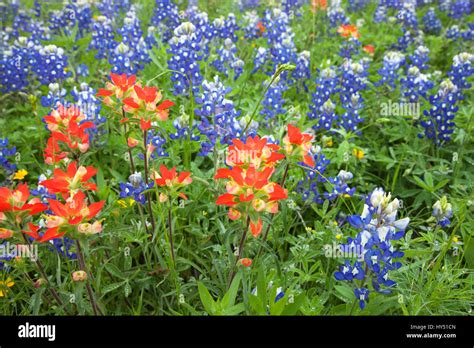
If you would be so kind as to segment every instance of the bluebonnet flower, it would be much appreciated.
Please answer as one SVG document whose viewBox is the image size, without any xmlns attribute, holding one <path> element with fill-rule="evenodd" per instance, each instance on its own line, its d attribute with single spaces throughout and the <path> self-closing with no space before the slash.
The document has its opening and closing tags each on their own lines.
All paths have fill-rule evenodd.
<svg viewBox="0 0 474 348">
<path fill-rule="evenodd" d="M 186 10 L 185 15 L 189 22 L 193 24 L 195 28 L 194 32 L 197 40 L 197 44 L 202 53 L 204 58 L 208 57 L 210 53 L 210 47 L 211 43 L 215 37 L 216 33 L 213 27 L 213 25 L 209 20 L 207 12 L 200 12 L 197 6 L 191 6 Z M 183 22 L 180 26 L 184 31 L 188 31 L 189 28 L 183 27 Z M 174 32 L 175 36 L 176 36 L 177 27 Z M 191 33 L 187 33 L 187 35 L 191 35 Z"/>
<path fill-rule="evenodd" d="M 368 195 L 361 215 L 351 215 L 347 220 L 351 226 L 360 230 L 355 239 L 349 237 L 346 244 L 341 245 L 343 250 L 360 250 L 363 261 L 359 260 L 353 265 L 346 260 L 344 266 L 349 270 L 357 269 L 354 276 L 362 279 L 362 283 L 355 288 L 354 294 L 359 303 L 360 308 L 363 309 L 370 293 L 366 280 L 371 280 L 371 284 L 374 291 L 384 294 L 389 294 L 396 283 L 389 278 L 389 271 L 400 268 L 402 263 L 393 261 L 404 256 L 403 252 L 395 250 L 392 241 L 402 238 L 409 222 L 409 218 L 397 219 L 398 210 L 401 204 L 396 198 L 392 200 L 390 193 L 386 194 L 382 188 L 376 188 L 372 193 Z M 339 271 L 335 273 L 335 279 L 352 281 L 346 272 Z M 363 277 L 359 276 L 362 271 Z"/>
<path fill-rule="evenodd" d="M 173 38 L 169 41 L 170 47 L 168 51 L 171 56 L 168 61 L 168 68 L 177 72 L 172 73 L 171 78 L 174 84 L 174 95 L 188 95 L 191 81 L 194 94 L 198 92 L 203 79 L 200 70 L 199 62 L 202 58 L 201 46 L 201 39 L 196 30 L 196 26 L 190 22 L 184 22 L 175 29 Z"/>
<path fill-rule="evenodd" d="M 404 2 L 402 7 L 399 11 L 396 16 L 398 22 L 401 23 L 405 30 L 412 29 L 416 29 L 418 25 L 417 17 L 416 12 L 416 3 L 408 2 Z"/>
<path fill-rule="evenodd" d="M 196 134 L 199 133 L 198 129 L 198 125 L 195 119 L 193 122 L 193 125 L 190 130 L 189 124 L 190 120 L 190 116 L 184 113 L 174 119 L 173 124 L 176 132 L 169 135 L 171 140 L 184 139 L 188 139 L 188 138 L 192 141 L 200 141 L 200 136 Z"/>
<path fill-rule="evenodd" d="M 352 197 L 354 194 L 356 189 L 348 186 L 347 182 L 353 179 L 353 173 L 341 170 L 335 178 L 329 178 L 328 180 L 332 188 L 331 192 L 324 192 L 324 198 L 331 201 L 334 200 L 340 196 L 348 197 L 348 196 Z"/>
<path fill-rule="evenodd" d="M 332 28 L 336 28 L 344 24 L 348 24 L 349 20 L 345 13 L 344 9 L 341 7 L 337 5 L 337 1 L 333 2 L 331 2 L 331 4 L 328 8 L 327 14 L 330 22 L 330 27 Z"/>
<path fill-rule="evenodd" d="M 309 107 L 310 111 L 308 114 L 309 119 L 318 120 L 317 124 L 312 127 L 316 130 L 323 129 L 329 130 L 332 126 L 332 124 L 336 117 L 334 113 L 335 106 L 330 99 L 337 91 L 338 79 L 336 72 L 334 68 L 327 68 L 321 71 L 320 76 L 316 80 L 317 87 L 315 93 L 312 94 L 312 102 Z"/>
<path fill-rule="evenodd" d="M 387 20 L 386 15 L 387 17 L 387 8 L 381 4 L 383 3 L 381 1 L 374 12 L 374 22 L 377 23 L 385 22 Z"/>
<path fill-rule="evenodd" d="M 453 64 L 448 74 L 450 78 L 443 81 L 440 85 L 438 92 L 429 98 L 431 108 L 424 111 L 425 118 L 420 123 L 424 128 L 424 132 L 426 137 L 434 141 L 435 144 L 439 146 L 444 142 L 450 140 L 455 127 L 454 118 L 458 109 L 457 102 L 464 99 L 462 91 L 471 87 L 467 80 L 474 72 L 472 65 L 474 59 L 474 55 L 464 52 L 453 57 Z M 423 137 L 420 133 L 418 137 Z"/>
<path fill-rule="evenodd" d="M 403 35 L 398 38 L 397 40 L 397 44 L 393 45 L 393 48 L 400 51 L 405 51 L 407 50 L 409 45 L 413 43 L 415 40 L 415 39 L 412 34 L 411 31 L 407 30 L 405 31 L 404 31 Z"/>
<path fill-rule="evenodd" d="M 218 58 L 210 64 L 215 67 L 217 71 L 223 73 L 228 77 L 228 69 L 230 68 L 234 70 L 234 79 L 237 79 L 242 73 L 244 64 L 242 60 L 237 57 L 237 49 L 235 45 L 230 38 L 226 38 L 224 42 L 223 46 L 216 51 Z"/>
<path fill-rule="evenodd" d="M 365 303 L 368 299 L 370 291 L 366 288 L 355 288 L 354 290 L 354 294 L 356 298 L 359 302 L 359 307 L 362 309 L 366 308 L 365 307 Z"/>
<path fill-rule="evenodd" d="M 14 43 L 11 48 L 7 47 L 9 43 L 2 43 L 2 53 L 0 63 L 0 84 L 2 92 L 10 92 L 24 90 L 30 85 L 28 78 L 31 67 L 37 64 L 37 45 L 31 40 L 24 37 L 19 37 Z"/>
<path fill-rule="evenodd" d="M 148 50 L 150 50 L 154 47 L 158 46 L 158 43 L 155 36 L 157 31 L 157 28 L 153 26 L 149 26 L 147 30 L 147 35 L 145 39 L 145 42 Z"/>
<path fill-rule="evenodd" d="M 474 23 L 468 23 L 467 26 L 467 28 L 461 32 L 461 34 L 462 38 L 466 41 L 473 41 L 474 39 Z"/>
<path fill-rule="evenodd" d="M 457 40 L 461 35 L 460 29 L 458 25 L 453 25 L 447 29 L 445 34 L 446 38 L 453 40 Z"/>
<path fill-rule="evenodd" d="M 150 156 L 153 160 L 159 157 L 168 157 L 168 153 L 165 151 L 164 146 L 166 143 L 166 139 L 152 131 L 153 130 L 149 130 L 147 133 L 147 145 L 151 145 L 151 151 L 152 149 Z M 139 152 L 138 157 L 143 160 L 144 158 L 144 154 Z M 153 122 L 152 124 L 153 126 L 157 126 L 157 122 Z"/>
<path fill-rule="evenodd" d="M 173 35 L 173 30 L 180 24 L 179 11 L 178 6 L 170 0 L 156 0 L 156 6 L 154 11 L 154 15 L 150 21 L 157 27 L 159 32 L 161 33 L 163 42 L 168 42 Z"/>
<path fill-rule="evenodd" d="M 72 97 L 73 96 L 75 103 L 81 111 L 86 117 L 86 119 L 93 122 L 96 126 L 93 130 L 97 131 L 99 125 L 106 122 L 106 118 L 100 115 L 101 106 L 101 102 L 96 96 L 96 91 L 92 88 L 86 83 L 81 83 L 79 89 L 75 86 L 71 92 Z"/>
<path fill-rule="evenodd" d="M 429 52 L 430 52 L 428 48 L 424 46 L 418 46 L 415 50 L 413 54 L 409 56 L 413 66 L 415 66 L 419 68 L 419 70 L 427 70 L 428 68 L 427 62 L 429 61 Z"/>
<path fill-rule="evenodd" d="M 34 196 L 40 198 L 41 202 L 47 204 L 48 204 L 48 199 L 52 199 L 55 200 L 57 195 L 49 193 L 48 189 L 45 187 L 41 185 L 41 182 L 47 179 L 47 178 L 45 174 L 41 174 L 38 179 L 38 184 L 36 189 L 31 189 L 30 191 L 32 196 Z"/>
<path fill-rule="evenodd" d="M 358 39 L 353 37 L 349 37 L 348 39 L 344 40 L 341 44 L 341 48 L 339 54 L 341 57 L 346 58 L 350 58 L 354 55 L 358 54 L 359 51 L 362 44 L 361 43 Z"/>
<path fill-rule="evenodd" d="M 293 69 L 292 76 L 293 77 L 297 79 L 303 80 L 303 82 L 311 77 L 310 64 L 310 52 L 305 50 L 298 53 L 296 61 L 296 67 L 294 71 Z"/>
<path fill-rule="evenodd" d="M 439 0 L 438 2 L 438 6 L 439 10 L 443 12 L 447 12 L 449 10 L 451 3 L 452 0 Z"/>
<path fill-rule="evenodd" d="M 142 174 L 138 172 L 136 172 L 129 176 L 128 182 L 124 183 L 120 183 L 120 198 L 124 198 L 131 197 L 137 202 L 142 203 L 140 204 L 145 204 L 146 200 L 146 195 L 142 192 L 153 187 L 153 180 L 148 185 L 143 181 Z"/>
<path fill-rule="evenodd" d="M 419 122 L 424 128 L 425 136 L 433 141 L 436 145 L 440 145 L 445 141 L 449 141 L 454 130 L 455 124 L 453 121 L 458 108 L 455 104 L 463 98 L 457 86 L 450 80 L 446 79 L 441 83 L 437 93 L 428 97 L 432 108 L 424 111 L 425 118 Z M 420 139 L 423 135 L 419 134 Z"/>
<path fill-rule="evenodd" d="M 469 16 L 471 12 L 471 7 L 472 5 L 469 0 L 452 0 L 449 7 L 449 12 L 448 14 L 451 18 L 456 19 L 460 19 L 465 16 Z"/>
<path fill-rule="evenodd" d="M 7 175 L 11 174 L 12 173 L 16 170 L 16 166 L 15 164 L 10 162 L 10 160 L 6 157 L 14 156 L 16 153 L 16 147 L 8 147 L 9 143 L 8 138 L 1 139 L 0 137 L 0 166 L 6 171 Z"/>
<path fill-rule="evenodd" d="M 104 16 L 98 16 L 93 20 L 92 29 L 92 38 L 89 45 L 89 49 L 93 49 L 97 50 L 95 57 L 97 59 L 107 58 L 109 54 L 116 46 L 116 42 L 114 41 L 115 35 L 112 23 L 110 19 Z"/>
<path fill-rule="evenodd" d="M 13 259 L 13 255 L 11 255 L 8 249 L 10 245 L 8 242 L 4 242 L 0 243 L 0 271 L 5 272 L 9 272 L 11 268 L 10 264 L 5 263 Z"/>
<path fill-rule="evenodd" d="M 278 302 L 281 299 L 285 296 L 285 294 L 281 287 L 278 287 L 276 290 L 275 298 L 274 299 L 274 303 Z M 267 291 L 272 289 L 273 287 L 273 281 L 270 281 L 267 287 Z M 257 296 L 258 296 L 258 289 L 256 288 L 254 288 L 251 293 L 252 295 Z"/>
<path fill-rule="evenodd" d="M 322 204 L 324 201 L 324 196 L 320 192 L 318 188 L 318 182 L 322 183 L 327 182 L 327 179 L 323 176 L 330 162 L 322 152 L 320 146 L 314 146 L 311 152 L 315 163 L 314 167 L 305 170 L 305 179 L 298 182 L 297 188 L 297 192 L 301 194 L 302 200 L 305 201 L 311 200 L 311 202 L 318 204 Z M 307 165 L 303 165 L 304 168 Z"/>
<path fill-rule="evenodd" d="M 202 85 L 203 89 L 203 93 L 196 99 L 196 103 L 202 106 L 195 110 L 195 114 L 201 119 L 198 128 L 201 134 L 206 138 L 201 138 L 201 146 L 200 155 L 206 155 L 213 151 L 218 141 L 222 144 L 230 144 L 232 139 L 239 137 L 242 130 L 237 118 L 241 112 L 237 112 L 232 101 L 225 97 L 232 91 L 230 87 L 225 87 L 220 80 L 218 76 L 215 76 L 213 81 L 204 81 Z"/>
<path fill-rule="evenodd" d="M 67 92 L 65 88 L 61 88 L 59 84 L 57 83 L 50 83 L 48 87 L 48 94 L 46 95 L 41 96 L 41 105 L 44 107 L 50 108 L 54 108 L 58 103 L 63 104 L 65 104 L 65 98 L 67 94 Z"/>
<path fill-rule="evenodd" d="M 100 2 L 96 2 L 95 5 L 100 12 L 103 13 L 118 13 L 116 14 L 122 13 L 122 12 L 130 7 L 130 0 L 101 0 Z"/>
<path fill-rule="evenodd" d="M 47 45 L 39 49 L 36 63 L 33 68 L 40 83 L 44 85 L 48 85 L 55 82 L 61 82 L 71 75 L 71 72 L 67 71 L 68 61 L 63 49 L 54 45 Z"/>
<path fill-rule="evenodd" d="M 245 10 L 245 9 L 258 7 L 260 4 L 260 0 L 237 0 L 237 2 L 239 6 L 240 9 Z"/>
<path fill-rule="evenodd" d="M 429 91 L 434 87 L 434 82 L 430 81 L 428 76 L 420 72 L 419 68 L 415 66 L 410 66 L 407 72 L 407 76 L 402 78 L 401 79 L 402 92 L 405 98 L 411 103 L 418 102 L 421 96 L 426 99 Z"/>
<path fill-rule="evenodd" d="M 453 63 L 451 69 L 448 73 L 449 77 L 460 90 L 460 91 L 471 88 L 471 84 L 466 81 L 470 76 L 474 74 L 474 69 L 473 65 L 474 61 L 474 55 L 470 53 L 464 52 L 457 55 L 453 58 Z"/>
<path fill-rule="evenodd" d="M 346 59 L 341 67 L 341 86 L 340 95 L 342 106 L 346 111 L 341 116 L 338 122 L 340 126 L 349 131 L 358 132 L 358 124 L 364 120 L 360 115 L 359 112 L 363 107 L 363 99 L 360 92 L 366 88 L 366 77 L 367 73 L 363 64 Z"/>
<path fill-rule="evenodd" d="M 371 1 L 369 0 L 349 0 L 349 8 L 348 8 L 350 12 L 355 12 L 363 10 L 368 4 Z"/>
<path fill-rule="evenodd" d="M 259 17 L 257 12 L 253 10 L 254 11 L 249 11 L 244 14 L 243 19 L 243 25 L 244 37 L 247 39 L 255 39 L 261 36 L 262 34 L 261 30 L 259 29 L 258 24 L 260 21 L 260 17 Z"/>
<path fill-rule="evenodd" d="M 235 43 L 238 39 L 237 33 L 240 28 L 237 23 L 235 15 L 233 13 L 229 13 L 227 19 L 221 17 L 214 19 L 212 25 L 212 29 L 214 32 L 213 37 L 217 38 L 226 39 L 230 39 Z"/>
<path fill-rule="evenodd" d="M 254 68 L 252 72 L 253 73 L 257 72 L 259 70 L 263 67 L 270 57 L 270 53 L 268 49 L 264 47 L 258 47 L 256 56 L 254 60 Z"/>
<path fill-rule="evenodd" d="M 436 218 L 437 222 L 437 224 L 444 228 L 444 227 L 449 226 L 451 222 L 450 219 L 453 215 L 452 207 L 451 203 L 448 203 L 447 198 L 448 197 L 444 196 L 439 200 L 434 203 L 433 207 L 432 216 Z"/>
<path fill-rule="evenodd" d="M 76 71 L 77 76 L 84 77 L 88 77 L 89 75 L 89 67 L 85 64 L 82 63 L 77 66 Z"/>
<path fill-rule="evenodd" d="M 434 8 L 431 7 L 426 13 L 423 17 L 424 29 L 425 33 L 427 33 L 437 35 L 441 32 L 442 27 L 442 23 L 436 15 Z"/>
<path fill-rule="evenodd" d="M 64 257 L 71 260 L 77 259 L 77 254 L 72 250 L 75 250 L 75 244 L 74 240 L 66 237 L 62 237 L 64 238 L 57 238 L 50 241 L 50 243 L 58 253 L 59 254 Z"/>
<path fill-rule="evenodd" d="M 282 115 L 286 113 L 286 109 L 283 107 L 285 103 L 283 96 L 284 91 L 288 88 L 286 86 L 281 79 L 276 79 L 269 88 L 266 94 L 262 103 L 263 107 L 260 113 L 265 116 L 266 121 L 267 120 L 276 118 L 278 115 Z M 270 81 L 266 81 L 264 85 L 265 89 Z M 270 125 L 268 122 L 267 124 L 269 127 Z"/>
<path fill-rule="evenodd" d="M 143 70 L 144 64 L 149 63 L 151 59 L 148 54 L 147 44 L 144 39 L 139 20 L 136 14 L 136 9 L 133 5 L 128 12 L 124 20 L 124 25 L 118 31 L 122 39 L 121 43 L 115 43 L 117 44 L 110 54 L 109 61 L 113 65 L 112 72 L 117 73 L 136 74 L 138 70 Z"/>
<path fill-rule="evenodd" d="M 383 67 L 377 71 L 383 78 L 375 84 L 378 86 L 385 84 L 388 84 L 392 89 L 396 89 L 396 81 L 398 78 L 398 71 L 405 62 L 405 56 L 401 53 L 397 51 L 390 51 L 385 54 L 383 61 Z"/>
</svg>

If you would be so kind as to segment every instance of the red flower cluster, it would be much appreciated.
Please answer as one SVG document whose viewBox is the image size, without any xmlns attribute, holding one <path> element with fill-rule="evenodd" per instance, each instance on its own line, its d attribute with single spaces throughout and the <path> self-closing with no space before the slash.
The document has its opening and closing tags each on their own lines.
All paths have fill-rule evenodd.
<svg viewBox="0 0 474 348">
<path fill-rule="evenodd" d="M 161 192 L 159 198 L 160 202 L 164 202 L 168 200 L 168 196 L 170 195 L 174 198 L 173 196 L 178 196 L 184 199 L 187 199 L 187 196 L 183 193 L 178 191 L 179 189 L 192 183 L 191 172 L 185 172 L 177 173 L 175 166 L 169 171 L 164 165 L 160 165 L 160 172 L 156 172 L 152 173 L 152 178 L 155 182 L 157 186 L 162 188 L 166 190 L 166 193 Z"/>
<path fill-rule="evenodd" d="M 287 135 L 283 138 L 284 147 L 286 154 L 288 158 L 296 158 L 297 161 L 303 161 L 307 165 L 311 167 L 315 167 L 315 163 L 313 157 L 309 153 L 312 147 L 313 136 L 307 133 L 301 133 L 300 129 L 290 124 L 288 126 L 288 131 Z"/>
<path fill-rule="evenodd" d="M 141 83 L 136 83 L 136 76 L 128 76 L 124 74 L 120 75 L 110 73 L 112 83 L 107 82 L 105 89 L 100 89 L 97 95 L 103 97 L 104 103 L 110 106 L 120 104 L 123 111 L 131 114 L 140 120 L 140 127 L 143 132 L 150 129 L 153 121 L 163 121 L 167 120 L 169 112 L 169 108 L 175 104 L 171 100 L 165 100 L 160 103 L 162 96 L 161 92 L 155 87 L 142 86 Z M 126 117 L 122 122 L 129 121 Z M 114 96 L 117 100 L 111 98 Z"/>
<path fill-rule="evenodd" d="M 265 211 L 274 214 L 278 211 L 278 201 L 287 198 L 287 191 L 278 184 L 270 181 L 271 176 L 275 170 L 275 164 L 285 156 L 277 152 L 281 148 L 277 145 L 267 143 L 267 138 L 253 137 L 248 137 L 245 143 L 237 139 L 232 140 L 234 145 L 231 145 L 225 162 L 233 168 L 222 168 L 218 169 L 215 179 L 227 179 L 226 186 L 227 193 L 219 196 L 216 202 L 217 205 L 225 205 L 229 207 L 228 215 L 230 219 L 236 220 L 242 217 L 245 219 L 250 216 L 250 228 L 252 233 L 255 237 L 260 234 L 262 227 L 262 220 L 260 214 Z"/>
<path fill-rule="evenodd" d="M 20 184 L 16 189 L 11 190 L 6 187 L 0 187 L 0 226 L 7 226 L 5 227 L 0 227 L 0 239 L 9 238 L 13 236 L 16 229 L 28 216 L 32 216 L 44 211 L 48 208 L 46 205 L 41 203 L 39 199 L 37 198 L 30 199 L 30 192 L 26 184 Z"/>
<path fill-rule="evenodd" d="M 77 155 L 85 152 L 89 149 L 90 143 L 89 135 L 85 130 L 96 127 L 92 122 L 86 121 L 86 117 L 77 106 L 71 106 L 67 108 L 61 104 L 49 114 L 43 118 L 46 123 L 47 127 L 51 134 L 48 140 L 44 155 L 46 164 L 54 164 L 71 157 L 71 154 Z M 66 150 L 61 149 L 60 142 L 67 146 Z"/>
</svg>

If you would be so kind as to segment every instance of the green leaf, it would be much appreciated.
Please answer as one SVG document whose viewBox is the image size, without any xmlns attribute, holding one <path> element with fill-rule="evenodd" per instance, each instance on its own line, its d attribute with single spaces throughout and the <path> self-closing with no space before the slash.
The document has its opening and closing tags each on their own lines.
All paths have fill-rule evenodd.
<svg viewBox="0 0 474 348">
<path fill-rule="evenodd" d="M 126 281 L 124 281 L 122 282 L 110 284 L 104 287 L 102 291 L 102 295 L 104 295 L 115 290 L 119 288 L 125 284 L 126 284 Z"/>
<path fill-rule="evenodd" d="M 215 312 L 216 304 L 209 292 L 207 288 L 200 282 L 198 284 L 198 289 L 200 298 L 203 305 L 205 309 L 208 314 L 213 315 Z"/>
<path fill-rule="evenodd" d="M 225 315 L 236 315 L 242 313 L 244 310 L 245 312 L 245 304 L 243 303 L 239 303 L 239 304 L 232 306 L 223 310 L 222 314 Z"/>
<path fill-rule="evenodd" d="M 241 280 L 241 272 L 237 273 L 233 280 L 229 289 L 223 298 L 221 303 L 224 309 L 227 308 L 234 306 L 237 294 Z"/>
<path fill-rule="evenodd" d="M 340 298 L 346 302 L 350 302 L 354 300 L 354 294 L 352 288 L 346 285 L 334 285 L 334 287 L 336 290 L 339 295 L 340 293 Z"/>
<path fill-rule="evenodd" d="M 107 264 L 105 264 L 105 266 L 106 270 L 114 276 L 121 279 L 126 279 L 126 277 L 122 272 L 116 265 L 109 263 Z"/>
</svg>

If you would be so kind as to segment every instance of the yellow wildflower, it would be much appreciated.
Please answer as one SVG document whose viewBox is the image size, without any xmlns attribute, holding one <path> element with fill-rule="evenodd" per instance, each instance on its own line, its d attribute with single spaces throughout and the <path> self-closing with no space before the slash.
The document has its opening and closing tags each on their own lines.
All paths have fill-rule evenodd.
<svg viewBox="0 0 474 348">
<path fill-rule="evenodd" d="M 0 281 L 0 297 L 4 297 L 8 290 L 8 288 L 12 287 L 15 283 L 10 279 L 12 278 L 7 278 L 6 281 Z"/>
<path fill-rule="evenodd" d="M 13 180 L 23 180 L 26 176 L 27 174 L 28 176 L 28 171 L 24 169 L 20 169 L 22 170 L 18 170 L 15 174 L 13 178 Z"/>
</svg>

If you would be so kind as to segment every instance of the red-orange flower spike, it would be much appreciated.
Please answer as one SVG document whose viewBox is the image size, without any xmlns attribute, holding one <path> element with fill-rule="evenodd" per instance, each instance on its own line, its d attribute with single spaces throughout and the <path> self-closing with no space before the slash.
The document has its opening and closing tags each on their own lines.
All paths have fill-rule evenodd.
<svg viewBox="0 0 474 348">
<path fill-rule="evenodd" d="M 253 221 L 250 221 L 250 228 L 251 232 L 254 237 L 259 237 L 257 236 L 261 233 L 262 227 L 262 222 L 261 218 L 258 218 L 258 220 L 255 224 Z"/>
<path fill-rule="evenodd" d="M 154 113 L 158 119 L 158 120 L 163 121 L 167 120 L 169 112 L 169 108 L 175 104 L 172 101 L 168 100 L 163 101 L 161 104 L 158 104 L 162 98 L 162 94 L 158 90 L 156 87 L 142 87 L 138 84 L 134 86 L 131 96 L 123 100 L 124 106 L 125 111 L 132 113 L 136 113 L 139 111 L 146 111 Z"/>
<path fill-rule="evenodd" d="M 127 76 L 126 74 L 119 75 L 117 74 L 111 73 L 110 76 L 112 83 L 108 82 L 106 84 L 106 89 L 100 88 L 96 96 L 104 97 L 104 103 L 108 105 L 112 104 L 113 102 L 110 97 L 114 95 L 118 99 L 122 99 L 126 95 L 127 95 L 130 90 L 136 82 L 136 76 L 134 75 Z"/>
<path fill-rule="evenodd" d="M 239 260 L 239 262 L 242 266 L 246 267 L 250 267 L 252 264 L 252 260 L 248 258 L 243 258 Z"/>
<path fill-rule="evenodd" d="M 268 144 L 268 140 L 265 138 L 261 138 L 258 136 L 253 137 L 248 136 L 245 143 L 238 139 L 233 139 L 233 145 L 229 146 L 226 160 L 226 164 L 231 167 L 238 166 L 247 168 L 251 165 L 257 169 L 263 166 L 274 166 L 279 161 L 285 157 L 283 154 L 277 153 L 280 148 L 277 144 Z"/>
<path fill-rule="evenodd" d="M 4 213 L 18 213 L 25 212 L 29 215 L 34 215 L 43 211 L 47 209 L 47 206 L 40 201 L 39 198 L 34 198 L 28 201 L 30 194 L 27 184 L 20 184 L 16 189 L 12 190 L 5 187 L 0 187 L 0 213 L 2 217 L 0 221 L 6 219 Z"/>
<path fill-rule="evenodd" d="M 309 153 L 310 149 L 311 151 L 313 136 L 306 133 L 301 133 L 300 129 L 290 124 L 288 126 L 288 134 L 284 137 L 283 141 L 285 146 L 285 150 L 288 156 L 294 156 L 300 158 L 306 164 L 314 168 L 315 164 L 313 157 Z"/>
<path fill-rule="evenodd" d="M 357 26 L 348 24 L 349 25 L 341 25 L 337 30 L 338 33 L 343 37 L 350 37 L 358 39 L 360 36 L 359 32 L 358 31 Z"/>
<path fill-rule="evenodd" d="M 93 233 L 100 232 L 101 228 L 100 223 L 97 222 L 93 225 L 87 223 L 96 216 L 103 208 L 105 201 L 96 202 L 89 205 L 87 204 L 85 195 L 82 191 L 78 191 L 74 196 L 69 198 L 64 204 L 56 200 L 48 199 L 49 206 L 54 215 L 46 215 L 45 219 L 46 221 L 46 227 L 49 229 L 58 227 L 61 228 L 73 225 L 79 225 L 77 229 L 80 232 L 88 233 L 82 230 L 87 229 L 92 226 L 94 227 Z"/>
<path fill-rule="evenodd" d="M 174 167 L 170 170 L 163 165 L 160 165 L 159 172 L 153 171 L 152 178 L 155 182 L 157 186 L 161 187 L 166 189 L 168 194 L 175 195 L 187 200 L 187 196 L 180 192 L 178 192 L 179 189 L 192 183 L 191 172 L 183 172 L 179 173 L 176 171 L 176 167 Z M 162 193 L 160 200 L 165 201 L 168 199 L 168 196 Z"/>
<path fill-rule="evenodd" d="M 72 194 L 76 193 L 80 189 L 96 191 L 98 186 L 94 183 L 86 182 L 97 173 L 97 170 L 91 166 L 86 167 L 82 166 L 77 167 L 77 162 L 71 162 L 68 167 L 66 172 L 58 168 L 54 170 L 52 179 L 48 179 L 41 182 L 41 185 L 47 188 L 50 193 L 62 193 L 66 199 Z"/>
<path fill-rule="evenodd" d="M 373 55 L 375 51 L 375 47 L 372 45 L 365 45 L 364 47 L 363 45 L 363 50 L 371 55 Z"/>
<path fill-rule="evenodd" d="M 82 153 L 86 152 L 90 146 L 89 135 L 86 131 L 87 129 L 95 127 L 94 123 L 89 121 L 84 121 L 86 117 L 80 111 L 77 107 L 73 106 L 67 108 L 60 104 L 57 108 L 52 111 L 50 115 L 43 117 L 48 129 L 52 132 L 45 151 L 45 161 L 49 164 L 53 164 L 58 162 L 68 156 L 68 152 L 61 152 L 61 149 L 59 145 L 60 142 L 65 143 L 71 150 L 78 149 Z"/>
<path fill-rule="evenodd" d="M 35 225 L 29 222 L 28 227 L 29 227 L 29 231 L 21 231 L 25 234 L 31 237 L 38 242 L 42 243 L 55 239 L 60 238 L 66 233 L 64 232 L 59 232 L 59 227 L 52 228 L 48 229 L 47 230 L 43 235 L 41 235 L 37 232 L 40 230 L 40 227 Z"/>
</svg>

